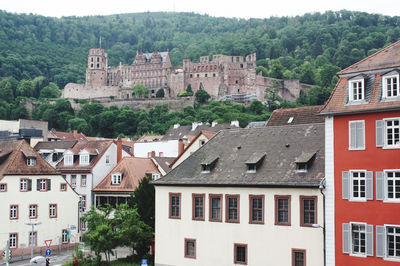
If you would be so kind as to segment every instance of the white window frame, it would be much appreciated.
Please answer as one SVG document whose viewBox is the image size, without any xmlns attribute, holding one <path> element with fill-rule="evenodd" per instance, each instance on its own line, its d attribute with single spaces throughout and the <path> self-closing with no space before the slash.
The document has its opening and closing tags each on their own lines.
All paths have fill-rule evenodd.
<svg viewBox="0 0 400 266">
<path fill-rule="evenodd" d="M 257 169 L 257 165 L 255 164 L 247 164 L 247 173 L 256 173 Z"/>
<path fill-rule="evenodd" d="M 400 95 L 399 80 L 399 76 L 398 74 L 395 74 L 391 75 L 383 76 L 382 93 L 383 91 L 382 98 L 387 99 L 394 99 L 399 97 Z M 388 80 L 391 79 L 392 79 L 392 83 L 391 88 L 392 96 L 389 96 L 387 95 L 388 91 L 387 84 L 388 86 Z M 395 88 L 393 85 L 393 79 L 395 78 L 397 79 L 397 83 Z M 396 91 L 397 91 L 397 95 L 395 96 L 393 96 L 393 92 Z"/>
<path fill-rule="evenodd" d="M 67 154 L 65 155 L 64 156 L 64 164 L 65 166 L 69 166 L 73 165 L 73 156 L 75 155 L 71 154 Z"/>
<path fill-rule="evenodd" d="M 18 205 L 11 205 L 10 208 L 10 219 L 18 219 Z"/>
<path fill-rule="evenodd" d="M 32 235 L 32 231 L 30 231 L 29 234 L 29 241 L 28 245 L 31 246 L 37 246 L 37 233 L 35 230 Z"/>
<path fill-rule="evenodd" d="M 350 190 L 349 200 L 352 201 L 356 201 L 363 202 L 367 201 L 367 171 L 365 170 L 349 170 L 349 174 Z M 354 191 L 354 187 L 353 182 L 354 178 L 353 173 L 364 173 L 364 188 L 365 188 L 364 192 L 365 196 L 363 197 L 354 197 L 353 193 Z M 356 178 L 360 181 L 361 178 L 360 177 Z M 358 187 L 360 189 L 360 184 L 359 182 Z M 361 191 L 361 190 L 359 190 L 359 196 Z"/>
<path fill-rule="evenodd" d="M 20 191 L 24 192 L 28 191 L 28 181 L 29 183 L 28 179 L 20 179 Z"/>
<path fill-rule="evenodd" d="M 383 171 L 384 173 L 384 196 L 385 202 L 393 202 L 397 203 L 400 202 L 400 198 L 397 199 L 395 198 L 392 199 L 388 197 L 388 178 L 387 173 L 390 172 L 394 172 L 392 173 L 399 172 L 400 172 L 400 169 L 387 169 Z M 392 193 L 396 193 L 395 186 L 395 184 L 393 184 L 394 192 Z M 396 178 L 394 176 L 394 182 Z M 400 181 L 400 178 L 399 179 Z"/>
<path fill-rule="evenodd" d="M 64 244 L 69 243 L 69 240 L 67 234 L 68 236 L 68 230 L 64 229 L 62 231 L 62 243 Z"/>
<path fill-rule="evenodd" d="M 38 205 L 32 204 L 34 205 L 30 205 L 29 208 L 29 218 L 32 219 L 36 219 L 38 217 L 37 208 L 38 210 Z"/>
<path fill-rule="evenodd" d="M 152 173 L 152 180 L 156 180 L 160 178 L 160 173 Z"/>
<path fill-rule="evenodd" d="M 0 192 L 6 192 L 7 190 L 7 184 L 5 183 L 1 183 L 0 186 Z"/>
<path fill-rule="evenodd" d="M 49 217 L 52 218 L 56 218 L 57 216 L 57 204 L 49 204 Z"/>
<path fill-rule="evenodd" d="M 395 227 L 400 228 L 400 225 L 385 224 L 384 227 L 384 259 L 389 261 L 393 261 L 400 262 L 400 257 L 389 257 L 388 254 L 388 248 L 387 244 L 388 240 L 387 241 L 388 235 L 388 227 Z"/>
<path fill-rule="evenodd" d="M 384 148 L 388 149 L 395 148 L 395 149 L 400 148 L 400 138 L 398 144 L 394 144 L 390 145 L 388 143 L 388 129 L 387 122 L 389 121 L 393 121 L 397 120 L 399 123 L 398 127 L 396 126 L 392 126 L 393 130 L 394 129 L 398 128 L 400 132 L 400 118 L 398 117 L 394 118 L 389 118 L 383 119 L 384 123 Z M 392 134 L 394 135 L 393 131 Z"/>
<path fill-rule="evenodd" d="M 18 246 L 18 235 L 17 233 L 13 233 L 9 235 L 9 247 L 12 248 L 17 248 Z"/>
<path fill-rule="evenodd" d="M 89 165 L 89 154 L 80 154 L 80 165 Z"/>
<path fill-rule="evenodd" d="M 366 223 L 354 222 L 350 222 L 350 233 L 349 231 L 350 237 L 350 245 L 351 245 L 349 254 L 352 256 L 361 257 L 367 257 L 367 225 Z M 358 252 L 357 253 L 353 251 L 353 242 L 354 244 L 353 237 L 353 233 L 352 226 L 355 225 L 364 226 L 364 247 L 365 251 L 364 253 Z M 361 239 L 360 241 L 360 250 L 361 248 Z"/>
<path fill-rule="evenodd" d="M 120 185 L 120 184 L 122 180 L 122 174 L 118 172 L 116 172 L 112 174 L 112 178 L 111 183 L 113 185 Z"/>
<path fill-rule="evenodd" d="M 87 186 L 87 175 L 81 175 L 81 186 Z"/>
<path fill-rule="evenodd" d="M 77 175 L 71 175 L 71 185 L 72 187 L 76 187 Z"/>
<path fill-rule="evenodd" d="M 39 190 L 42 191 L 47 191 L 47 179 L 39 179 L 39 183 L 40 185 Z"/>
<path fill-rule="evenodd" d="M 353 121 L 349 121 L 349 130 L 348 128 L 349 136 L 349 144 L 348 149 L 351 150 L 365 150 L 365 121 L 363 120 L 355 120 Z M 352 124 L 356 124 L 358 123 L 362 123 L 363 129 L 363 146 L 361 147 L 352 147 L 351 144 L 351 133 L 352 135 L 351 126 Z M 355 125 L 355 142 L 357 142 L 357 128 Z"/>
<path fill-rule="evenodd" d="M 356 79 L 354 80 L 349 80 L 348 86 L 349 90 L 349 101 L 350 103 L 357 102 L 361 102 L 365 100 L 365 84 L 364 79 Z M 353 84 L 358 83 L 356 84 L 360 83 L 361 82 L 362 95 L 360 99 L 358 99 L 358 86 L 357 89 L 357 98 L 355 99 Z"/>
<path fill-rule="evenodd" d="M 32 157 L 27 158 L 27 162 L 26 160 L 27 166 L 36 166 L 36 158 Z"/>
</svg>

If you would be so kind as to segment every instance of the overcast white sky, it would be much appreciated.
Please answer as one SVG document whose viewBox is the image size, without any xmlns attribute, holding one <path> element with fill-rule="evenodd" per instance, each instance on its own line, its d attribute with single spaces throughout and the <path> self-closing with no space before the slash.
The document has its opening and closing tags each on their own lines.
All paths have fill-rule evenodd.
<svg viewBox="0 0 400 266">
<path fill-rule="evenodd" d="M 335 11 L 345 9 L 353 11 L 362 11 L 370 13 L 375 13 L 393 16 L 400 16 L 400 0 L 384 0 L 376 1 L 354 0 L 247 0 L 180 0 L 107 0 L 109 1 L 100 0 L 0 0 L 0 9 L 10 12 L 17 13 L 30 13 L 56 17 L 69 16 L 101 15 L 155 11 L 194 12 L 219 17 L 256 18 L 267 18 L 271 16 L 290 16 L 301 15 L 305 13 L 322 12 L 329 10 Z"/>
</svg>

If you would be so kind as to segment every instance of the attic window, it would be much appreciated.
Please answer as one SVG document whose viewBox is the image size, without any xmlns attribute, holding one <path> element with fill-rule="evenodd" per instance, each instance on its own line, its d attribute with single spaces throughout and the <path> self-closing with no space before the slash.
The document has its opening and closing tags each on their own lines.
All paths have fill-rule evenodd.
<svg viewBox="0 0 400 266">
<path fill-rule="evenodd" d="M 160 178 L 160 174 L 158 173 L 152 173 L 151 180 L 158 180 Z"/>
<path fill-rule="evenodd" d="M 73 154 L 68 154 L 64 156 L 64 165 L 73 165 Z"/>
<path fill-rule="evenodd" d="M 122 174 L 117 172 L 115 173 L 113 173 L 112 176 L 111 184 L 114 185 L 120 185 L 122 178 Z"/>
<path fill-rule="evenodd" d="M 202 173 L 210 173 L 212 171 L 216 164 L 219 158 L 219 157 L 218 157 L 213 156 L 209 157 L 201 163 L 202 169 Z"/>
<path fill-rule="evenodd" d="M 296 171 L 299 172 L 307 172 L 307 163 L 296 163 Z"/>
<path fill-rule="evenodd" d="M 252 154 L 245 163 L 246 163 L 247 167 L 247 172 L 250 173 L 256 173 L 257 169 L 258 168 L 259 168 L 266 155 L 265 153 L 256 152 Z"/>
<path fill-rule="evenodd" d="M 294 118 L 295 117 L 290 117 L 287 122 L 289 124 L 291 124 Z"/>
<path fill-rule="evenodd" d="M 352 102 L 361 101 L 365 99 L 365 84 L 364 79 L 356 79 L 354 80 L 350 80 L 349 83 L 349 101 Z"/>
<path fill-rule="evenodd" d="M 296 171 L 299 172 L 307 172 L 308 169 L 310 165 L 314 159 L 316 154 L 315 152 L 308 153 L 304 152 L 302 152 L 302 154 L 297 158 L 295 162 L 296 164 Z"/>
<path fill-rule="evenodd" d="M 80 165 L 88 165 L 89 163 L 89 154 L 81 154 L 80 157 Z"/>
<path fill-rule="evenodd" d="M 399 74 L 397 73 L 393 75 L 387 75 L 383 77 L 383 98 L 388 98 L 390 99 L 398 97 L 400 95 L 399 84 Z"/>
<path fill-rule="evenodd" d="M 27 166 L 35 166 L 36 164 L 36 158 L 32 157 L 28 157 L 30 158 L 27 158 Z"/>
</svg>

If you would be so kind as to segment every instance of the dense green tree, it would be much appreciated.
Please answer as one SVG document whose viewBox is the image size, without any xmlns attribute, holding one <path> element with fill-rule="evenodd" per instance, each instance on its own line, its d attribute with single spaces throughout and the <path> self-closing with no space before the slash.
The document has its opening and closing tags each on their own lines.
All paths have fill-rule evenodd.
<svg viewBox="0 0 400 266">
<path fill-rule="evenodd" d="M 164 96 L 164 90 L 165 89 L 161 88 L 157 90 L 156 94 L 156 98 L 164 98 L 165 94 Z"/>
<path fill-rule="evenodd" d="M 196 101 L 200 103 L 206 103 L 211 96 L 205 91 L 205 90 L 201 89 L 197 91 L 195 95 Z"/>
<path fill-rule="evenodd" d="M 140 98 L 146 97 L 148 94 L 148 89 L 143 85 L 139 83 L 137 83 L 133 88 L 133 93 L 135 97 Z"/>
</svg>

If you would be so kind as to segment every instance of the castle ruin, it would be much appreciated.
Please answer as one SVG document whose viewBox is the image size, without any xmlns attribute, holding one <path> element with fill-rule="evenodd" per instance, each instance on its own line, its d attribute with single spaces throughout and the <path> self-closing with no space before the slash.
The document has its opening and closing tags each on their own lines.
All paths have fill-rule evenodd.
<svg viewBox="0 0 400 266">
<path fill-rule="evenodd" d="M 186 89 L 190 83 L 194 92 L 200 89 L 207 91 L 213 99 L 230 100 L 236 102 L 247 102 L 257 99 L 264 102 L 265 89 L 269 87 L 278 87 L 280 95 L 283 99 L 291 101 L 298 98 L 301 90 L 309 88 L 310 85 L 300 83 L 299 80 L 282 80 L 264 77 L 256 74 L 256 53 L 251 54 L 245 57 L 239 56 L 230 56 L 219 54 L 210 56 L 201 56 L 199 62 L 193 62 L 189 59 L 183 59 L 183 66 L 173 67 L 170 60 L 169 52 L 137 53 L 131 65 L 121 65 L 114 67 L 108 66 L 108 56 L 102 48 L 92 48 L 89 52 L 85 84 L 68 83 L 65 87 L 62 94 L 63 98 L 95 99 L 96 98 L 109 97 L 117 99 L 129 99 L 133 97 L 132 87 L 139 83 L 148 88 L 148 97 L 154 98 L 158 89 L 163 89 L 166 98 L 176 98 L 178 94 Z"/>
</svg>

